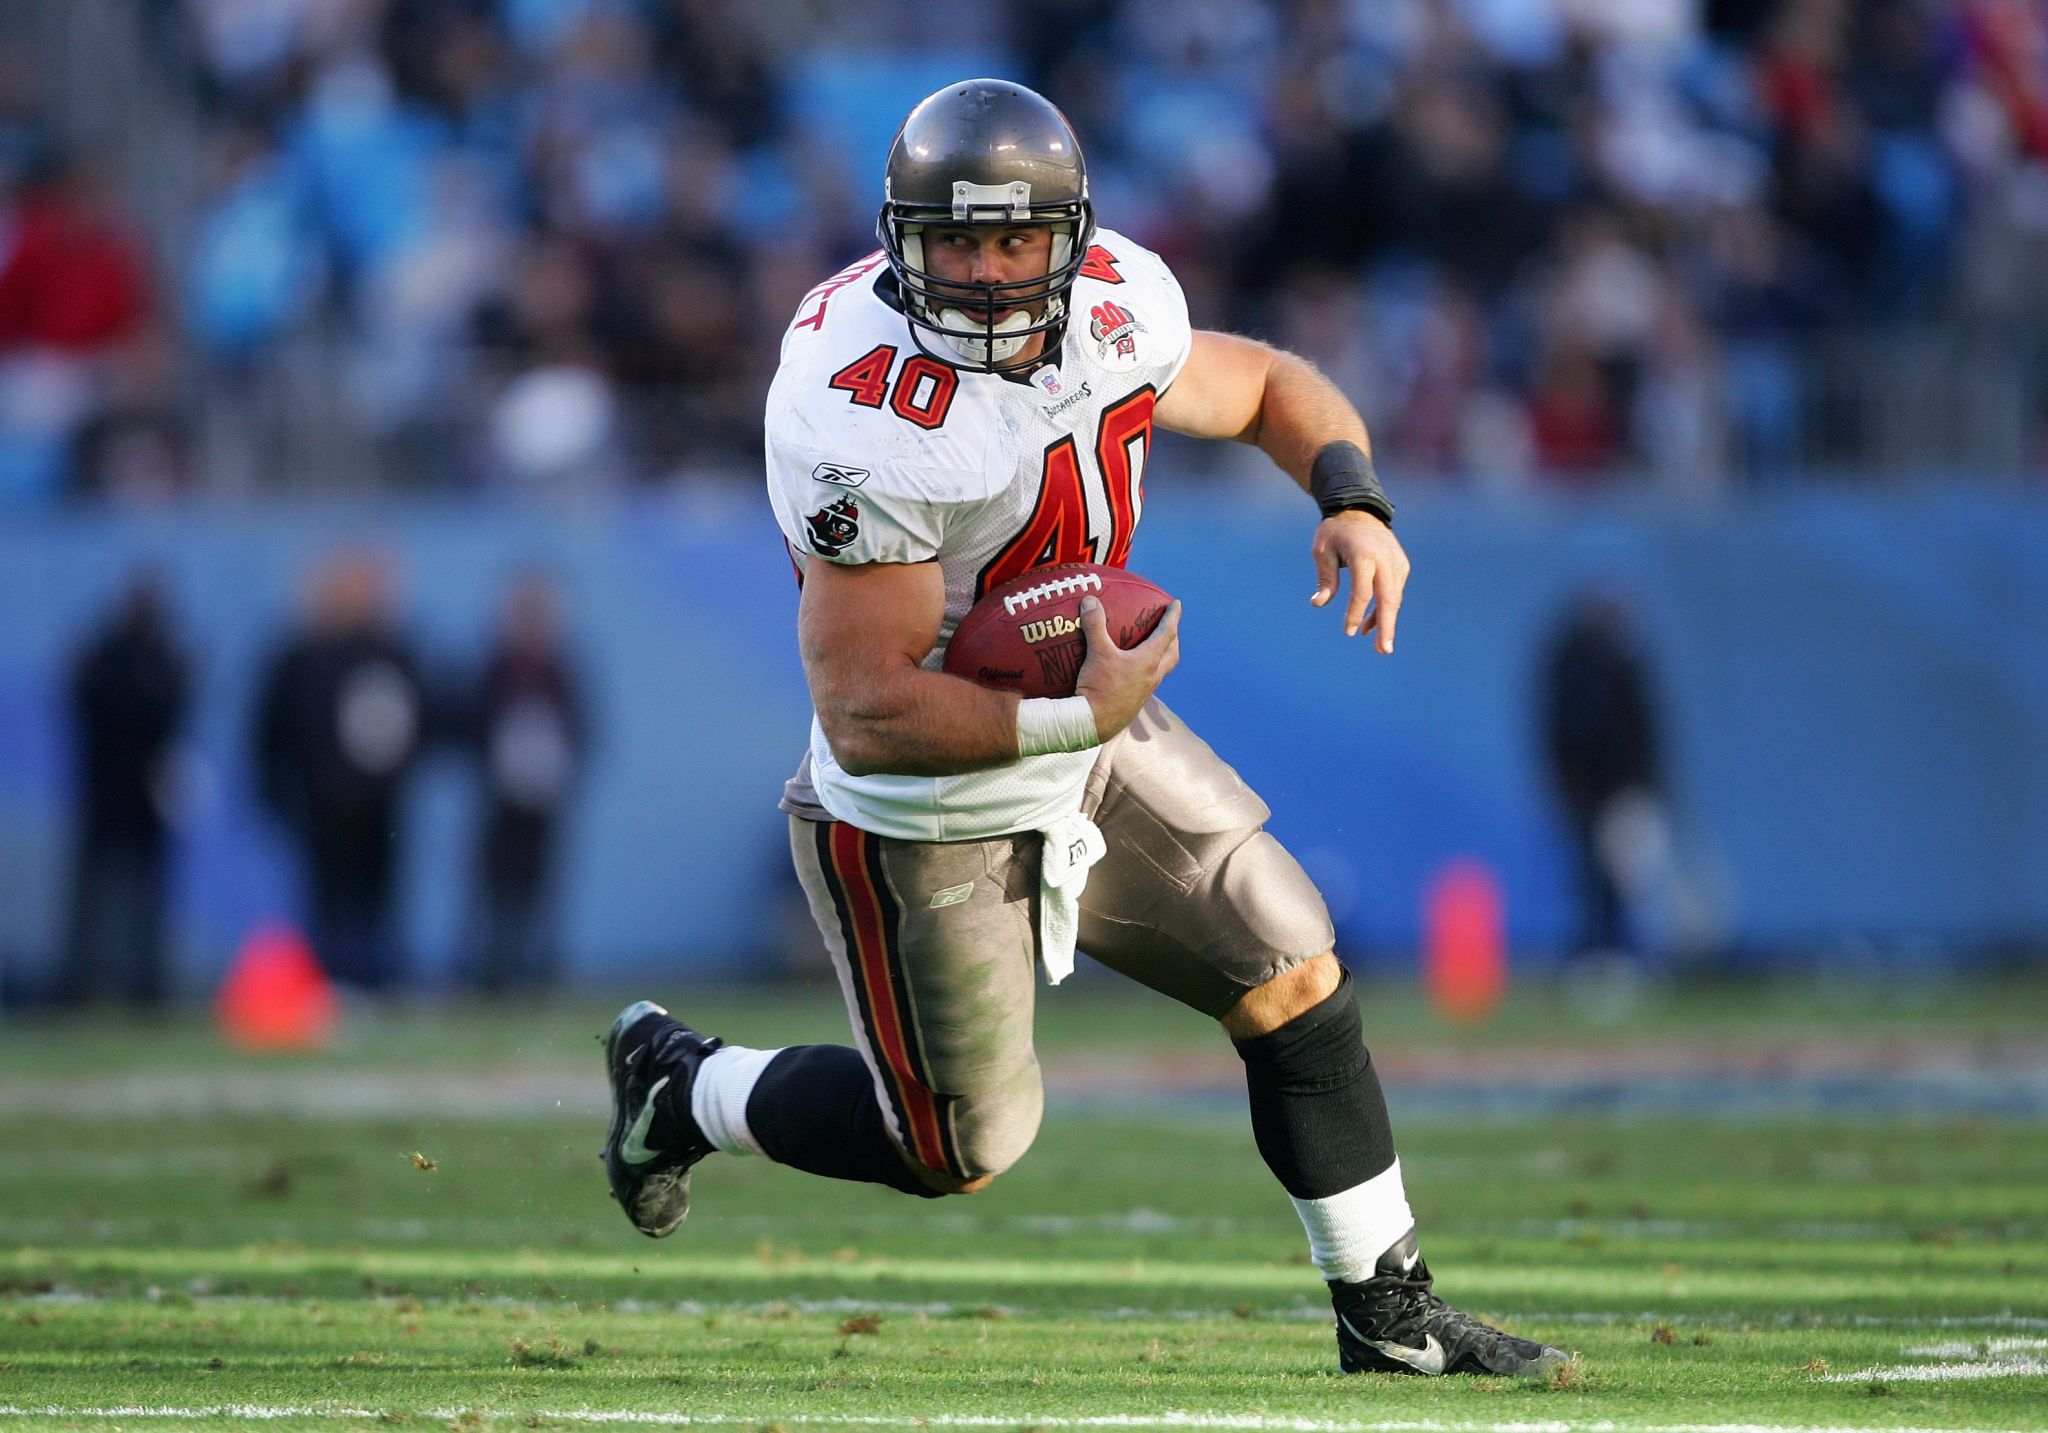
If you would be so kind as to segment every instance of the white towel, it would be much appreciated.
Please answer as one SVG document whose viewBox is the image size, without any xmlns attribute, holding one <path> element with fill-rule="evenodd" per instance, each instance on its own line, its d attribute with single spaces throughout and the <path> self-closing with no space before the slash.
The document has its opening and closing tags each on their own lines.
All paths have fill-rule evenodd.
<svg viewBox="0 0 2048 1433">
<path fill-rule="evenodd" d="M 1073 970 L 1082 894 L 1091 868 L 1106 852 L 1106 843 L 1100 830 L 1088 817 L 1077 811 L 1042 828 L 1041 897 L 1039 930 L 1040 958 L 1050 984 L 1057 985 Z"/>
</svg>

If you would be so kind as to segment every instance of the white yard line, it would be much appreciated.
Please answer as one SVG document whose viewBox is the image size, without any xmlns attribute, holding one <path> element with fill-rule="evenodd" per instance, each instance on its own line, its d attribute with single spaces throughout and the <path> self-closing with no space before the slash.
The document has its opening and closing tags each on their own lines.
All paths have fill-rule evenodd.
<svg viewBox="0 0 2048 1433">
<path fill-rule="evenodd" d="M 1979 1359 L 2028 1354 L 2048 1350 L 2048 1339 L 2024 1338 L 1990 1339 L 1981 1343 L 1949 1341 L 1931 1345 L 1905 1347 L 1900 1351 L 1908 1357 L 1946 1359 Z"/>
<path fill-rule="evenodd" d="M 2048 1362 L 2039 1355 L 2048 1348 L 2048 1338 L 1996 1338 L 1973 1343 L 1950 1340 L 1931 1345 L 1908 1346 L 1899 1350 L 1907 1357 L 1939 1359 L 1943 1362 L 1880 1366 L 1822 1376 L 1818 1381 L 1834 1383 L 1875 1382 L 1952 1382 L 2048 1374 Z"/>
<path fill-rule="evenodd" d="M 1620 1239 L 1667 1239 L 1717 1238 L 1840 1241 L 1907 1237 L 1925 1225 L 1904 1222 L 1760 1221 L 1572 1217 L 1546 1220 L 1510 1220 L 1489 1226 L 1494 1233 L 1566 1238 L 1591 1234 Z M 951 1230 L 999 1230 L 1053 1238 L 1096 1233 L 1125 1236 L 1185 1235 L 1216 1238 L 1289 1227 L 1278 1218 L 1244 1219 L 1225 1216 L 1178 1217 L 1141 1207 L 1096 1215 L 1032 1215 L 999 1217 L 942 1216 L 933 1222 Z M 316 1226 L 323 1230 L 345 1229 L 354 1237 L 412 1240 L 530 1230 L 551 1234 L 561 1228 L 560 1218 L 539 1216 L 327 1219 Z M 157 1233 L 167 1224 L 198 1222 L 194 1218 L 0 1215 L 0 1241 L 28 1242 L 80 1234 L 103 1240 Z M 2048 1220 L 2008 1220 L 1984 1224 L 1984 1231 L 2010 1240 L 2048 1235 Z M 189 1156 L 182 1167 L 193 1173 L 214 1169 L 247 1170 L 248 1154 L 224 1150 L 217 1159 Z M 788 1229 L 788 1216 L 721 1215 L 721 1223 L 732 1228 Z M 271 1228 L 311 1230 L 315 1225 L 280 1214 L 265 1220 Z M 162 1175 L 147 1156 L 137 1154 L 128 1173 Z M 0 1169 L 0 1188 L 32 1177 Z M 39 1181 L 56 1162 L 40 1156 L 33 1178 Z"/>
<path fill-rule="evenodd" d="M 1831 1383 L 1976 1381 L 1999 1378 L 2048 1375 L 2048 1361 L 2024 1357 L 1997 1361 L 1881 1366 L 1850 1372 L 1822 1375 L 1819 1381 Z"/>
<path fill-rule="evenodd" d="M 247 1168 L 252 1158 L 247 1150 L 231 1146 L 187 1146 L 165 1145 L 126 1150 L 81 1148 L 38 1148 L 35 1158 L 0 1172 L 0 1182 L 45 1181 L 58 1174 L 71 1178 L 100 1179 L 156 1178 L 172 1172 L 202 1173 L 224 1168 L 230 1169 Z"/>
<path fill-rule="evenodd" d="M 562 1232 L 562 1221 L 551 1216 L 354 1218 L 311 1220 L 255 1208 L 246 1215 L 252 1239 L 313 1243 L 336 1238 L 384 1244 L 420 1245 L 443 1240 L 513 1243 L 551 1242 Z M 1546 1221 L 1517 1221 L 1495 1226 L 1498 1232 L 1560 1238 L 1596 1236 L 1618 1240 L 1674 1241 L 1723 1238 L 1754 1242 L 1846 1241 L 1856 1239 L 1907 1238 L 1918 1226 L 1904 1224 L 1819 1226 L 1807 1221 L 1749 1224 L 1715 1221 L 1574 1218 Z M 1119 1236 L 1180 1236 L 1227 1239 L 1243 1231 L 1264 1233 L 1281 1227 L 1277 1221 L 1167 1216 L 1143 1208 L 1098 1216 L 1020 1216 L 976 1221 L 975 1229 L 1017 1232 L 1037 1237 L 1067 1237 L 1096 1233 Z M 104 1244 L 160 1240 L 168 1227 L 198 1226 L 198 1218 L 48 1216 L 0 1216 L 0 1245 L 69 1246 L 83 1241 Z M 2008 1221 L 1985 1227 L 1986 1234 L 2007 1239 L 2037 1239 L 2048 1233 L 2048 1222 Z M 721 1224 L 734 1229 L 789 1230 L 788 1216 L 721 1216 Z M 0 1194 L 10 1180 L 0 1171 Z M 963 1217 L 953 1227 L 967 1227 Z"/>
<path fill-rule="evenodd" d="M 1784 1425 L 1753 1423 L 1634 1423 L 1609 1420 L 1471 1421 L 1419 1420 L 1356 1420 L 1177 1411 L 1066 1416 L 1019 1412 L 996 1414 L 942 1414 L 887 1416 L 786 1414 L 761 1411 L 694 1414 L 636 1410 L 494 1410 L 445 1408 L 414 1411 L 428 1419 L 451 1420 L 469 1413 L 490 1421 L 524 1422 L 531 1419 L 600 1425 L 611 1424 L 669 1427 L 784 1426 L 850 1426 L 884 1428 L 1009 1428 L 1138 1429 L 1153 1428 L 1242 1430 L 1246 1433 L 1974 1433 L 1966 1429 L 1839 1425 Z M 207 1406 L 131 1405 L 88 1407 L 0 1405 L 0 1418 L 133 1419 L 274 1421 L 299 1418 L 376 1419 L 380 1409 L 303 1405 L 224 1404 Z"/>
<path fill-rule="evenodd" d="M 1495 1049 L 1413 1050 L 1376 1059 L 1384 1080 L 1410 1097 L 1502 1109 L 1593 1099 L 1637 1112 L 1696 1107 L 1701 1090 L 1715 1090 L 1728 1108 L 1849 1109 L 1908 1107 L 2048 1107 L 2048 1039 L 2006 1034 L 1986 1039 L 1964 1036 L 1762 1040 L 1744 1045 L 1659 1038 L 1586 1048 L 1566 1043 L 1519 1043 Z M 198 1071 L 144 1071 L 85 1078 L 19 1073 L 0 1076 L 0 1109 L 52 1116 L 122 1113 L 134 1115 L 299 1114 L 354 1118 L 443 1112 L 469 1118 L 549 1114 L 600 1116 L 608 1107 L 604 1084 L 593 1064 L 550 1063 L 401 1072 L 372 1067 L 274 1070 L 256 1081 L 234 1066 Z M 1057 1106 L 1100 1110 L 1135 1100 L 1242 1101 L 1240 1062 L 1212 1047 L 1205 1053 L 1109 1056 L 1064 1055 L 1047 1068 L 1048 1098 Z"/>
<path fill-rule="evenodd" d="M 1232 1322 L 1244 1316 L 1227 1306 L 1163 1308 L 1127 1306 L 1080 1310 L 979 1302 L 884 1300 L 840 1296 L 823 1299 L 795 1297 L 741 1300 L 672 1300 L 617 1298 L 583 1310 L 590 1314 L 697 1317 L 712 1313 L 838 1315 L 869 1313 L 907 1317 L 1081 1318 L 1108 1321 Z M 195 1308 L 305 1308 L 308 1296 L 213 1293 L 211 1281 L 191 1280 L 181 1287 L 149 1285 L 142 1292 L 110 1294 L 61 1284 L 40 1292 L 13 1295 L 12 1302 L 48 1306 L 185 1303 Z M 2002 1330 L 2048 1331 L 2048 1317 L 2003 1312 L 1931 1317 L 1854 1315 L 1816 1323 L 1806 1315 L 1780 1314 L 1768 1321 L 1774 1327 L 1892 1329 L 1901 1331 Z M 1665 1324 L 1719 1329 L 1756 1322 L 1754 1311 L 1690 1311 L 1514 1310 L 1517 1320 L 1534 1324 L 1605 1327 Z M 370 1303 L 389 1307 L 402 1302 L 432 1309 L 478 1305 L 545 1315 L 565 1304 L 587 1305 L 589 1300 L 511 1296 L 379 1295 L 366 1300 L 347 1293 L 329 1302 Z M 1905 1357 L 1960 1357 L 2048 1348 L 2048 1339 L 2008 1338 L 1902 1347 Z M 1251 1307 L 1250 1318 L 1266 1321 L 1328 1322 L 1328 1306 L 1304 1298 L 1298 1303 Z"/>
</svg>

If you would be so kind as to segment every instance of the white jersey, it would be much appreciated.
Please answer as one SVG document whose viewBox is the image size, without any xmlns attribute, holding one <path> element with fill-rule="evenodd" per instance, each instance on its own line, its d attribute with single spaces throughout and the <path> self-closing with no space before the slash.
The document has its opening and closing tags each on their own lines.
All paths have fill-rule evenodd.
<svg viewBox="0 0 2048 1433">
<path fill-rule="evenodd" d="M 1114 233 L 1100 229 L 1069 297 L 1063 344 L 1023 376 L 1012 377 L 957 368 L 922 353 L 913 338 L 882 254 L 861 260 L 807 293 L 786 335 L 766 411 L 767 477 L 775 514 L 800 570 L 810 563 L 939 562 L 947 596 L 939 640 L 922 665 L 937 671 L 953 630 L 984 591 L 1033 568 L 1072 561 L 1124 565 L 1141 511 L 1154 404 L 1186 362 L 1192 337 L 1182 290 L 1159 257 Z M 838 765 L 814 716 L 808 770 L 818 802 L 830 815 L 880 835 L 924 841 L 976 839 L 1043 827 L 1076 810 L 1095 752 L 1053 754 L 954 776 L 850 775 Z"/>
</svg>

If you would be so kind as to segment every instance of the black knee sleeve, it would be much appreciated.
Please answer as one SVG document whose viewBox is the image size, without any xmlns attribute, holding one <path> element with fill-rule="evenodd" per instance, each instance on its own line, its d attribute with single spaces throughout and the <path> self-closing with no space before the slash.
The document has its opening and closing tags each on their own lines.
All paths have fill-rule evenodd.
<svg viewBox="0 0 2048 1433">
<path fill-rule="evenodd" d="M 1299 1199 L 1320 1199 L 1357 1186 L 1392 1166 L 1396 1154 L 1382 1090 L 1362 1039 L 1362 1027 L 1348 972 L 1344 971 L 1335 993 L 1271 1033 L 1232 1041 L 1245 1065 L 1253 1131 L 1260 1153 L 1287 1192 Z"/>
<path fill-rule="evenodd" d="M 857 1051 L 845 1047 L 819 1045 L 787 1048 L 765 1067 L 747 1100 L 747 1125 L 767 1156 L 777 1162 L 826 1177 L 880 1184 L 918 1197 L 937 1198 L 943 1193 L 924 1184 L 904 1161 L 887 1130 L 868 1066 Z"/>
</svg>

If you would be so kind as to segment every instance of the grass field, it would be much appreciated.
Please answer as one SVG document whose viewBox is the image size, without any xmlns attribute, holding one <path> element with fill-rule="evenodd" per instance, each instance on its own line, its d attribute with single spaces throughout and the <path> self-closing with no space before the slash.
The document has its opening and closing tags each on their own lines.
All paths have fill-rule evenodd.
<svg viewBox="0 0 2048 1433">
<path fill-rule="evenodd" d="M 2048 1429 L 2048 1120 L 1998 1095 L 1994 1114 L 1898 1110 L 1863 1095 L 1731 1115 L 1702 1100 L 1615 1115 L 1540 1098 L 1454 1118 L 1423 1084 L 1393 1083 L 1405 1172 L 1443 1294 L 1579 1354 L 1559 1385 L 1337 1376 L 1325 1302 L 1291 1211 L 1262 1169 L 1237 1110 L 1203 1093 L 1224 1064 L 1174 1065 L 1175 1051 L 1218 1052 L 1202 1023 L 1160 1004 L 1085 997 L 1047 1001 L 1041 1018 L 1055 1111 L 1031 1156 L 985 1195 L 931 1204 L 721 1156 L 702 1167 L 692 1221 L 661 1243 L 635 1235 L 604 1195 L 597 1045 L 611 1007 L 574 1001 L 553 1012 L 424 1012 L 382 1020 L 330 1055 L 260 1060 L 222 1052 L 200 1022 L 146 1028 L 0 1025 L 0 1425 L 68 1427 L 876 1427 L 1324 1429 Z M 1847 1042 L 1906 1068 L 1927 1045 L 1977 1050 L 1993 1070 L 2038 1057 L 2048 997 L 2028 985 L 1872 996 L 1818 1010 L 1809 992 L 1727 992 L 1654 1001 L 1622 1030 L 1576 1026 L 1567 1001 L 1532 999 L 1480 1033 L 1439 1029 L 1400 992 L 1372 999 L 1384 1065 L 1428 1071 L 1457 1051 L 1541 1069 L 1545 1052 L 1752 1051 L 1764 1064 L 1790 1040 Z M 726 997 L 690 1008 L 708 1027 L 760 1042 L 832 1036 L 833 1003 L 802 993 Z M 1165 1074 L 1123 1103 L 1092 1084 L 1117 1058 Z"/>
</svg>

